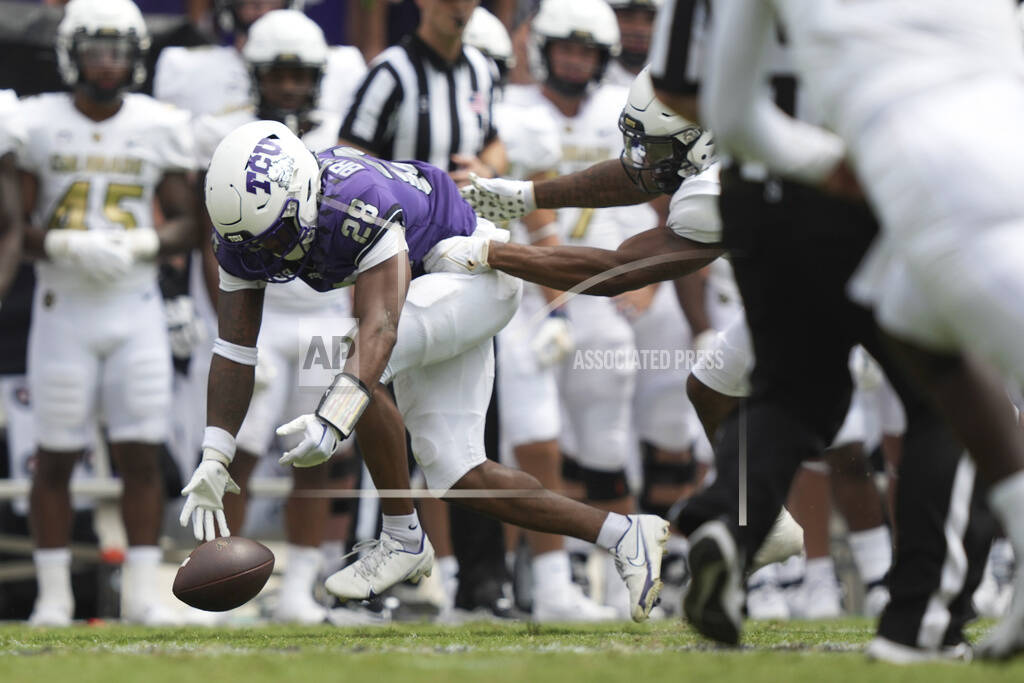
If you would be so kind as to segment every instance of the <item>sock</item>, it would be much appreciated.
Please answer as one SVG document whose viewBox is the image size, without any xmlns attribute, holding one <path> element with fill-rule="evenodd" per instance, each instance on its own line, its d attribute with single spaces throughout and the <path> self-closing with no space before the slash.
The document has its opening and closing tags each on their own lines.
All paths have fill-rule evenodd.
<svg viewBox="0 0 1024 683">
<path fill-rule="evenodd" d="M 810 582 L 819 581 L 834 584 L 838 582 L 835 573 L 834 561 L 831 556 L 806 559 L 805 582 Z"/>
<path fill-rule="evenodd" d="M 458 586 L 458 576 L 459 566 L 457 560 L 453 555 L 436 558 L 436 565 L 439 570 L 443 588 L 448 602 L 448 607 L 454 605 L 454 600 Z"/>
<path fill-rule="evenodd" d="M 780 585 L 784 588 L 792 587 L 802 582 L 805 574 L 806 566 L 806 562 L 805 557 L 801 554 L 789 558 L 780 564 L 778 571 L 778 578 Z"/>
<path fill-rule="evenodd" d="M 892 563 L 892 545 L 890 532 L 887 526 L 881 525 L 871 529 L 849 533 L 849 543 L 852 555 L 862 581 L 866 585 L 875 584 L 884 578 Z"/>
<path fill-rule="evenodd" d="M 1017 558 L 1024 558 L 1024 470 L 1014 473 L 991 486 L 988 498 L 990 507 L 1002 524 L 1008 540 Z"/>
<path fill-rule="evenodd" d="M 387 533 L 392 538 L 401 543 L 407 552 L 421 552 L 423 545 L 424 532 L 420 524 L 417 514 L 414 510 L 411 514 L 403 515 L 382 515 L 383 520 L 382 531 Z"/>
<path fill-rule="evenodd" d="M 571 572 L 569 556 L 565 550 L 556 550 L 547 552 L 533 558 L 532 567 L 535 590 L 535 595 L 549 595 L 563 593 L 571 581 Z"/>
<path fill-rule="evenodd" d="M 329 570 L 335 566 L 345 554 L 346 545 L 343 541 L 335 540 L 325 541 L 320 545 L 320 550 L 322 558 L 322 565 L 325 569 Z"/>
<path fill-rule="evenodd" d="M 159 600 L 154 596 L 157 570 L 163 556 L 162 550 L 157 546 L 129 546 L 126 552 L 121 574 L 121 596 L 122 614 L 128 614 L 145 609 L 143 607 Z"/>
<path fill-rule="evenodd" d="M 321 565 L 322 557 L 320 548 L 312 546 L 304 546 L 290 544 L 286 545 L 287 562 L 281 584 L 280 592 L 282 597 L 281 602 L 297 600 L 307 601 L 312 599 L 312 593 L 315 581 Z"/>
<path fill-rule="evenodd" d="M 69 547 L 38 549 L 33 551 L 33 558 L 36 569 L 38 588 L 37 602 L 73 606 L 74 602 L 71 586 L 71 575 L 70 571 L 71 555 Z"/>
<path fill-rule="evenodd" d="M 633 522 L 629 517 L 613 512 L 609 512 L 606 517 L 597 537 L 596 544 L 600 547 L 610 551 L 613 551 L 621 539 L 630 529 Z"/>
</svg>

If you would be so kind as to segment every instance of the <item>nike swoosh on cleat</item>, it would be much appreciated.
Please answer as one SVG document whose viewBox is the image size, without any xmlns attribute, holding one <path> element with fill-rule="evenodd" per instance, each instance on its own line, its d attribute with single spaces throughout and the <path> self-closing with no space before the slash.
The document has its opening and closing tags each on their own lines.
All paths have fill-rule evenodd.
<svg viewBox="0 0 1024 683">
<path fill-rule="evenodd" d="M 627 556 L 627 560 L 632 566 L 641 567 L 646 564 L 646 555 L 642 560 L 641 557 L 642 537 L 643 533 L 642 526 L 639 521 L 636 522 L 637 526 L 636 546 L 634 555 L 631 557 Z M 640 560 L 639 564 L 636 560 Z"/>
<path fill-rule="evenodd" d="M 414 525 L 409 525 L 408 528 L 410 530 L 415 530 L 418 528 L 418 524 L 412 524 Z"/>
</svg>

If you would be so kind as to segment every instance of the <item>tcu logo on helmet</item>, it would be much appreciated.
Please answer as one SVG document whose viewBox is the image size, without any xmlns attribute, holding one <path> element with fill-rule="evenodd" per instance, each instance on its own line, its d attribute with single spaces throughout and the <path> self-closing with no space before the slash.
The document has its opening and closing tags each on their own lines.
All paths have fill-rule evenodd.
<svg viewBox="0 0 1024 683">
<path fill-rule="evenodd" d="M 248 160 L 246 168 L 246 191 L 257 196 L 260 190 L 266 194 L 271 194 L 271 181 L 275 181 L 285 187 L 290 179 L 290 171 L 287 180 L 283 182 L 281 163 L 282 159 L 277 158 L 281 152 L 281 145 L 274 139 L 267 137 L 261 140 L 255 147 Z"/>
</svg>

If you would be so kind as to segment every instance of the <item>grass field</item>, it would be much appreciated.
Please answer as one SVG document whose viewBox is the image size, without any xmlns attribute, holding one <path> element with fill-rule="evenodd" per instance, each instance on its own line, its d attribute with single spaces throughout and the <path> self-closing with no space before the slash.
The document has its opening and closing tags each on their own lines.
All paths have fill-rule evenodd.
<svg viewBox="0 0 1024 683">
<path fill-rule="evenodd" d="M 115 626 L 82 626 L 59 630 L 34 629 L 21 625 L 0 625 L 0 681 L 41 683 L 134 681 L 188 683 L 345 680 L 359 683 L 469 681 L 556 681 L 560 683 L 645 683 L 649 681 L 801 681 L 928 681 L 1024 681 L 1024 657 L 1010 664 L 944 663 L 898 667 L 866 661 L 860 650 L 872 635 L 872 621 L 855 619 L 830 622 L 749 623 L 742 649 L 721 649 L 710 646 L 687 627 L 675 621 L 645 625 L 619 624 L 586 627 L 521 624 L 419 625 L 347 629 L 328 627 L 305 628 L 272 626 L 242 629 L 149 629 Z"/>
</svg>

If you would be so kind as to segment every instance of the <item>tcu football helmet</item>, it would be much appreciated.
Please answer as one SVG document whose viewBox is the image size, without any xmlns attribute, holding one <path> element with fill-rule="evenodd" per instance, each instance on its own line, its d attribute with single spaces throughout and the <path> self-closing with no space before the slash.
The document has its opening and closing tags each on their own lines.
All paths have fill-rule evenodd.
<svg viewBox="0 0 1024 683">
<path fill-rule="evenodd" d="M 515 66 L 515 59 L 511 39 L 503 23 L 490 12 L 479 5 L 474 11 L 464 30 L 462 39 L 465 44 L 475 47 L 488 56 L 497 64 L 501 82 L 505 81 L 508 71 Z"/>
<path fill-rule="evenodd" d="M 205 204 L 215 230 L 214 240 L 218 258 L 230 258 L 235 274 L 248 279 L 281 282 L 292 280 L 304 270 L 308 262 L 317 228 L 320 168 L 315 157 L 284 124 L 274 121 L 256 121 L 241 126 L 226 136 L 215 149 L 206 177 Z"/>
<path fill-rule="evenodd" d="M 623 134 L 624 144 L 621 161 L 626 172 L 633 182 L 648 192 L 673 194 L 685 178 L 699 173 L 714 161 L 714 140 L 711 132 L 680 116 L 657 100 L 648 66 L 634 80 L 629 91 L 627 103 L 619 117 L 619 127 Z"/>
<path fill-rule="evenodd" d="M 322 30 L 316 23 L 298 10 L 274 10 L 264 15 L 252 24 L 242 53 L 250 69 L 259 118 L 280 121 L 286 124 L 294 132 L 298 132 L 298 120 L 315 107 L 328 57 L 328 47 Z M 313 77 L 313 87 L 304 102 L 295 109 L 284 108 L 277 104 L 266 101 L 260 90 L 260 80 L 267 72 L 276 67 L 296 67 L 310 70 Z"/>
<path fill-rule="evenodd" d="M 618 24 L 614 13 L 605 0 L 543 0 L 538 11 L 531 24 L 530 60 L 535 79 L 557 91 L 569 95 L 581 95 L 589 83 L 581 85 L 564 81 L 553 74 L 550 61 L 549 46 L 554 41 L 573 41 L 596 47 L 601 55 L 600 64 L 591 82 L 601 82 L 610 59 L 618 55 L 620 49 Z"/>
<path fill-rule="evenodd" d="M 112 101 L 125 90 L 141 85 L 146 79 L 145 57 L 150 45 L 150 38 L 140 10 L 131 0 L 72 0 L 66 5 L 64 15 L 58 27 L 55 43 L 59 70 L 64 81 L 69 87 L 84 87 L 91 98 L 100 101 Z M 82 76 L 83 59 L 105 58 L 124 64 L 128 69 L 128 79 L 114 87 L 104 87 L 85 81 Z"/>
</svg>

